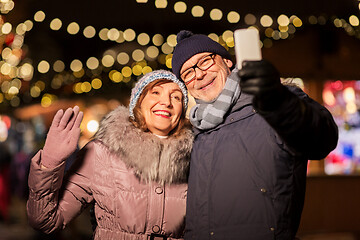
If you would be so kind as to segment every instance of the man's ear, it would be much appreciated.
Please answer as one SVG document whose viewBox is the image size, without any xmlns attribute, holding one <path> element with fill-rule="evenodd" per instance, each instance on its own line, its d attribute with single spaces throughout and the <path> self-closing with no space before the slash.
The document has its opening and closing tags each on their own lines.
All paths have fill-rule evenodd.
<svg viewBox="0 0 360 240">
<path fill-rule="evenodd" d="M 231 60 L 224 58 L 223 58 L 226 65 L 230 68 L 234 65 L 233 64 Z"/>
</svg>

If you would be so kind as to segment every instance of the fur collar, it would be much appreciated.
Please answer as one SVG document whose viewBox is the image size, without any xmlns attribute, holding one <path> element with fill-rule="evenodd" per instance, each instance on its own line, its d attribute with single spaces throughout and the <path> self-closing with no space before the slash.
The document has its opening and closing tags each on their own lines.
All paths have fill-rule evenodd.
<svg viewBox="0 0 360 240">
<path fill-rule="evenodd" d="M 129 111 L 125 106 L 120 106 L 111 112 L 101 121 L 100 128 L 95 135 L 95 139 L 99 140 L 110 149 L 109 150 L 119 156 L 122 161 L 130 168 L 134 170 L 135 174 L 142 180 L 147 182 L 154 181 L 161 183 L 183 183 L 187 181 L 190 157 L 191 149 L 192 151 L 193 136 L 190 129 L 184 129 L 180 135 L 176 137 L 169 137 L 165 139 L 161 139 L 149 132 L 144 132 L 136 127 L 128 120 L 129 116 Z"/>
</svg>

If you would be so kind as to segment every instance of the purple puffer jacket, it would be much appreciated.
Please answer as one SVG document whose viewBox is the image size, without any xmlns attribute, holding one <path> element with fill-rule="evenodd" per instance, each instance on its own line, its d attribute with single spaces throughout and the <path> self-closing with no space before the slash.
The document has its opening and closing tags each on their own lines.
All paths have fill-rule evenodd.
<svg viewBox="0 0 360 240">
<path fill-rule="evenodd" d="M 78 153 L 77 160 L 63 180 L 65 163 L 53 169 L 45 169 L 41 168 L 42 149 L 32 159 L 29 177 L 30 192 L 27 207 L 30 225 L 47 233 L 63 228 L 84 209 L 88 203 L 95 202 L 95 214 L 98 225 L 94 233 L 94 239 L 148 240 L 151 234 L 162 234 L 171 239 L 182 239 L 184 232 L 187 188 L 186 184 L 189 164 L 189 156 L 191 151 L 193 138 L 191 131 L 186 128 L 180 136 L 161 139 L 149 133 L 143 132 L 132 125 L 128 120 L 128 110 L 124 107 L 120 107 L 113 111 L 102 121 L 100 130 L 95 134 L 95 139 L 88 144 Z"/>
</svg>

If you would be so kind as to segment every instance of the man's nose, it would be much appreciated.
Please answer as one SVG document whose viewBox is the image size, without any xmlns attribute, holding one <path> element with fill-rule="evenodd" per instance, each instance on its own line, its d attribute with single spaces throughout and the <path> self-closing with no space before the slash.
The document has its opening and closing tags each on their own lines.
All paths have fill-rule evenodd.
<svg viewBox="0 0 360 240">
<path fill-rule="evenodd" d="M 195 70 L 195 75 L 197 80 L 201 80 L 205 74 L 205 71 L 202 70 L 197 67 L 195 67 L 194 72 Z"/>
</svg>

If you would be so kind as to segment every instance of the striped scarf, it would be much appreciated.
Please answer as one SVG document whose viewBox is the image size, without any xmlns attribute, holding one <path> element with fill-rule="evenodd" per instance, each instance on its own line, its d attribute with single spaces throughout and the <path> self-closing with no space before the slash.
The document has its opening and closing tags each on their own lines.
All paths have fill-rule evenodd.
<svg viewBox="0 0 360 240">
<path fill-rule="evenodd" d="M 196 100 L 197 104 L 191 109 L 190 114 L 190 121 L 193 126 L 201 130 L 206 130 L 211 129 L 217 126 L 223 122 L 225 115 L 229 110 L 237 101 L 240 96 L 240 87 L 239 85 L 240 79 L 237 75 L 237 71 L 235 70 L 228 76 L 224 87 L 222 91 L 219 95 L 214 101 L 209 103 L 203 102 Z"/>
</svg>

